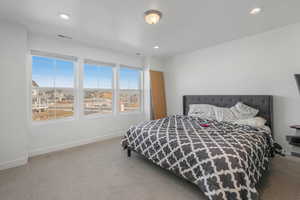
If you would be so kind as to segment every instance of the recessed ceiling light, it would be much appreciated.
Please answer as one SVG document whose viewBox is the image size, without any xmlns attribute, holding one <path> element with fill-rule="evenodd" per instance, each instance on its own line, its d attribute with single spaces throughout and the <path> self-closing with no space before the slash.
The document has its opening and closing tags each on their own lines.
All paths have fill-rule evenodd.
<svg viewBox="0 0 300 200">
<path fill-rule="evenodd" d="M 152 47 L 155 49 L 159 49 L 159 46 L 155 45 L 157 46 Z"/>
<path fill-rule="evenodd" d="M 257 8 L 253 8 L 250 12 L 250 14 L 255 15 L 259 14 L 262 10 L 260 7 L 255 7 Z"/>
<path fill-rule="evenodd" d="M 146 23 L 151 24 L 157 24 L 160 20 L 162 16 L 162 13 L 160 11 L 156 10 L 149 10 L 144 13 L 145 14 L 145 18 L 144 16 Z"/>
<path fill-rule="evenodd" d="M 67 14 L 62 13 L 60 14 L 59 15 L 59 16 L 61 19 L 68 20 L 70 19 L 70 16 Z"/>
</svg>

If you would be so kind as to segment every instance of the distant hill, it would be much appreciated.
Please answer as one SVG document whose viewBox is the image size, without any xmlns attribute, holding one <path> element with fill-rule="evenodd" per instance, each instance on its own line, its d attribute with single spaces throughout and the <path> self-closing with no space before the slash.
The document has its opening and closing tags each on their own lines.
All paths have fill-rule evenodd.
<svg viewBox="0 0 300 200">
<path fill-rule="evenodd" d="M 112 99 L 112 93 L 110 92 L 102 92 L 92 91 L 87 94 L 87 98 L 92 98 L 96 97 L 97 98 L 101 98 Z"/>
<path fill-rule="evenodd" d="M 104 92 L 100 95 L 98 96 L 104 98 L 112 99 L 112 93 L 110 92 Z"/>
</svg>

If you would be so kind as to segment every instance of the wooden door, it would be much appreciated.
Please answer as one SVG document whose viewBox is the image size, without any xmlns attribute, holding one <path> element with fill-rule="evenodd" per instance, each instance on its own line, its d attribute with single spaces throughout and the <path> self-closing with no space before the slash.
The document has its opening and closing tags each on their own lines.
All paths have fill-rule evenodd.
<svg viewBox="0 0 300 200">
<path fill-rule="evenodd" d="M 163 72 L 155 71 L 150 70 L 151 90 L 151 97 L 152 111 L 153 119 L 160 119 L 166 117 L 167 115 L 166 101 L 165 94 L 165 88 Z"/>
</svg>

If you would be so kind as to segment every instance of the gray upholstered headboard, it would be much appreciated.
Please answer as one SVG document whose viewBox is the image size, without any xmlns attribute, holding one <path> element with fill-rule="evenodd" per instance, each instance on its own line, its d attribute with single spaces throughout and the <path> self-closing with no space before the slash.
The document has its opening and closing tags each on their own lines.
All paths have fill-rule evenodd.
<svg viewBox="0 0 300 200">
<path fill-rule="evenodd" d="M 260 116 L 266 119 L 267 121 L 266 125 L 267 124 L 273 131 L 273 96 L 265 95 L 187 95 L 183 96 L 183 114 L 186 115 L 188 114 L 190 104 L 209 104 L 221 107 L 230 107 L 234 105 L 239 101 L 259 110 L 258 116 Z"/>
</svg>

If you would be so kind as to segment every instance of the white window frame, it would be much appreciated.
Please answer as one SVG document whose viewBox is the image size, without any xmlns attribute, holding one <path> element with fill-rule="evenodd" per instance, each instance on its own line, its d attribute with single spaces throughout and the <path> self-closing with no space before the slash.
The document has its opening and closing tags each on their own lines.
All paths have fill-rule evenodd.
<svg viewBox="0 0 300 200">
<path fill-rule="evenodd" d="M 76 119 L 78 119 L 78 96 L 79 98 L 78 91 L 78 78 L 79 74 L 78 65 L 78 60 L 75 56 L 70 56 L 39 51 L 31 50 L 29 56 L 29 66 L 28 75 L 29 79 L 28 81 L 29 85 L 28 89 L 29 88 L 28 92 L 29 98 L 28 106 L 29 120 L 30 124 L 35 125 L 40 125 L 47 124 L 56 123 L 75 120 Z M 53 87 L 54 91 L 56 89 L 73 89 L 74 99 L 73 105 L 74 109 L 73 112 L 73 116 L 60 118 L 56 119 L 43 120 L 37 121 L 39 120 L 33 120 L 32 109 L 32 72 L 33 56 L 43 57 L 52 59 L 68 61 L 69 62 L 73 62 L 73 70 L 74 76 L 73 80 L 74 82 L 73 84 L 73 88 L 71 88 Z M 52 87 L 46 88 L 48 87 L 43 87 L 46 89 L 51 89 Z"/>
<path fill-rule="evenodd" d="M 120 65 L 118 66 L 117 75 L 117 94 L 118 92 L 116 106 L 118 114 L 121 115 L 122 115 L 140 114 L 144 112 L 144 75 L 143 70 L 142 68 L 134 67 L 126 65 Z M 132 69 L 139 71 L 139 89 L 120 89 L 120 83 L 119 85 L 120 77 L 120 70 L 121 68 L 125 68 Z M 120 92 L 123 91 L 134 92 L 139 91 L 140 95 L 140 106 L 138 110 L 132 111 L 120 111 L 119 102 L 120 104 Z"/>
<path fill-rule="evenodd" d="M 80 59 L 76 57 L 72 56 L 59 54 L 40 51 L 30 50 L 27 55 L 28 55 L 27 70 L 27 79 L 28 85 L 27 90 L 28 120 L 28 125 L 40 125 L 56 123 L 64 122 L 82 119 L 89 119 L 107 117 L 114 117 L 123 115 L 142 114 L 144 111 L 144 69 L 140 67 L 134 67 L 126 65 L 109 62 L 94 61 L 87 59 Z M 74 70 L 74 86 L 73 84 L 74 102 L 73 104 L 74 108 L 74 112 L 73 116 L 64 118 L 45 120 L 36 121 L 32 119 L 32 60 L 33 56 L 37 56 L 55 59 L 69 61 L 73 62 Z M 113 93 L 112 106 L 112 113 L 102 114 L 104 113 L 98 113 L 87 115 L 84 114 L 84 89 L 83 85 L 84 77 L 84 66 L 87 60 L 94 62 L 95 65 L 104 65 L 112 67 L 113 72 L 113 76 L 112 89 L 107 89 Z M 120 69 L 122 67 L 131 69 L 138 70 L 140 75 L 139 78 L 139 90 L 132 90 L 124 89 L 124 91 L 139 91 L 140 95 L 140 106 L 138 110 L 121 112 L 119 108 L 120 91 L 123 91 L 119 87 L 119 81 Z M 94 89 L 100 91 L 107 91 L 104 89 Z M 66 89 L 64 88 L 56 88 L 59 89 Z"/>
<path fill-rule="evenodd" d="M 116 114 L 115 103 L 116 96 L 116 92 L 115 88 L 116 88 L 115 84 L 116 74 L 115 76 L 116 70 L 116 64 L 107 62 L 97 61 L 88 59 L 84 59 L 81 66 L 82 70 L 81 71 L 81 77 L 82 77 L 80 90 L 81 92 L 81 102 L 80 100 L 81 107 L 80 105 L 81 111 L 81 116 L 84 118 L 92 119 L 96 118 L 100 118 L 104 117 L 113 116 Z M 110 113 L 96 113 L 85 115 L 84 112 L 84 92 L 86 89 L 89 90 L 100 91 L 98 92 L 107 91 L 111 91 L 112 93 L 112 112 Z M 112 69 L 113 74 L 112 77 L 112 87 L 111 89 L 97 88 L 84 88 L 84 68 L 85 64 L 95 65 L 95 67 L 102 67 L 100 66 L 111 67 Z"/>
</svg>

